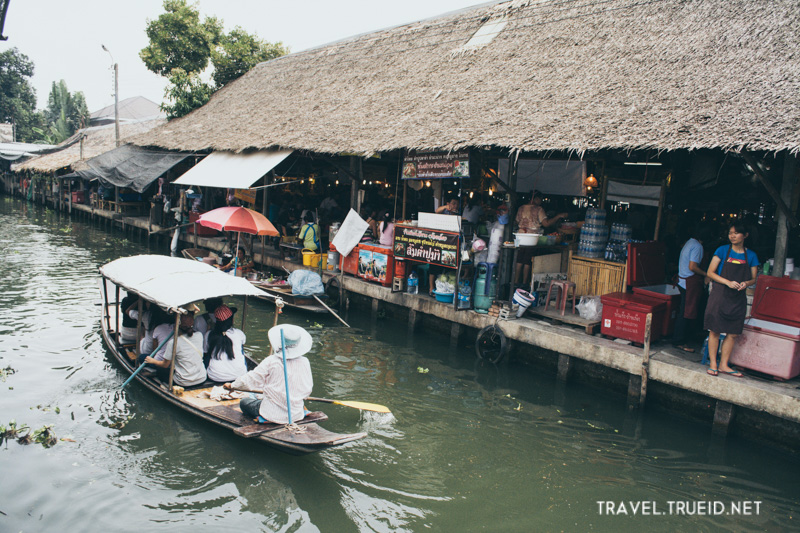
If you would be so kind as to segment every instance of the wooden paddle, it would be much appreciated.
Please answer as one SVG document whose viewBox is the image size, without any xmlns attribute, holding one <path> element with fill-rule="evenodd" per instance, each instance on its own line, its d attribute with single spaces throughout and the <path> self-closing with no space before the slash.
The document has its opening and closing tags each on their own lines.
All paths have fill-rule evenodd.
<svg viewBox="0 0 800 533">
<path fill-rule="evenodd" d="M 389 413 L 391 412 L 388 407 L 382 405 L 371 403 L 355 401 L 346 401 L 321 398 L 309 397 L 305 400 L 334 404 L 369 411 L 383 413 Z M 264 393 L 262 391 L 233 388 L 232 390 L 243 392 L 250 392 L 258 394 Z"/>
</svg>

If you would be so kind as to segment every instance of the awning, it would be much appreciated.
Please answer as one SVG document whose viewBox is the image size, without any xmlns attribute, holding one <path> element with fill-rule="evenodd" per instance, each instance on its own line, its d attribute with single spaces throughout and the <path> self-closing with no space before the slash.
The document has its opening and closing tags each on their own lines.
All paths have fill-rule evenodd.
<svg viewBox="0 0 800 533">
<path fill-rule="evenodd" d="M 256 288 L 246 279 L 232 276 L 204 263 L 183 258 L 151 255 L 141 255 L 117 259 L 99 268 L 101 275 L 127 290 L 132 291 L 166 309 L 177 309 L 187 304 L 209 298 L 237 295 L 264 296 L 264 292 Z"/>
<path fill-rule="evenodd" d="M 61 177 L 66 178 L 79 177 L 90 181 L 99 180 L 105 187 L 110 185 L 130 188 L 140 193 L 149 185 L 164 173 L 187 157 L 185 154 L 157 151 L 129 145 L 125 145 L 94 157 L 83 163 L 77 163 L 75 172 Z"/>
<path fill-rule="evenodd" d="M 294 151 L 290 150 L 263 150 L 246 153 L 216 152 L 212 153 L 177 179 L 174 183 L 178 185 L 192 185 L 223 188 L 242 189 L 248 188 L 289 156 Z"/>
</svg>

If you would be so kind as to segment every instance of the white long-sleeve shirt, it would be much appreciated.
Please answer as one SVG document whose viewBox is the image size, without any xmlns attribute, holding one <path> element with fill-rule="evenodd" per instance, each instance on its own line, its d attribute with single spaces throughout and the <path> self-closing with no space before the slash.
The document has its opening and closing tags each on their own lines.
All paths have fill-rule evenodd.
<svg viewBox="0 0 800 533">
<path fill-rule="evenodd" d="M 234 381 L 231 387 L 253 390 L 263 390 L 263 398 L 259 411 L 260 416 L 271 422 L 280 423 L 286 423 L 288 419 L 282 355 L 278 354 L 272 354 L 266 358 L 254 369 Z M 304 418 L 304 400 L 312 393 L 313 381 L 309 360 L 302 356 L 287 360 L 287 371 L 291 406 L 292 422 L 296 422 Z"/>
</svg>

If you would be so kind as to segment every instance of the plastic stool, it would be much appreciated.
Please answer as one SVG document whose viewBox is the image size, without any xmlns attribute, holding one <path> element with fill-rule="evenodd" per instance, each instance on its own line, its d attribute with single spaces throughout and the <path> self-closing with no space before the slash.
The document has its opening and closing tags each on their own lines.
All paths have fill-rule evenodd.
<svg viewBox="0 0 800 533">
<path fill-rule="evenodd" d="M 401 292 L 405 290 L 405 283 L 404 285 L 405 279 L 402 277 L 393 277 L 393 281 L 392 292 Z"/>
<path fill-rule="evenodd" d="M 570 287 L 572 290 L 572 312 L 575 313 L 576 291 L 576 287 L 575 283 L 567 280 L 551 280 L 548 290 L 545 306 L 545 311 L 547 311 L 550 301 L 551 294 L 554 288 L 556 289 L 556 302 L 557 309 L 560 309 L 560 313 L 563 317 L 564 315 Z"/>
</svg>

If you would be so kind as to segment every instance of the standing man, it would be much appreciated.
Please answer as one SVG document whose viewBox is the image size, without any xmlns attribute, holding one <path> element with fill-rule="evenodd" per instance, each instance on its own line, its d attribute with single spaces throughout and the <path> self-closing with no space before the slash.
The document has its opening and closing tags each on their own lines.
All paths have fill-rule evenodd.
<svg viewBox="0 0 800 533">
<path fill-rule="evenodd" d="M 689 346 L 686 341 L 687 333 L 691 335 L 695 329 L 701 297 L 704 290 L 704 282 L 707 272 L 700 266 L 704 255 L 703 240 L 707 240 L 705 228 L 694 226 L 690 232 L 691 236 L 684 245 L 680 253 L 679 259 L 678 286 L 681 298 L 672 341 L 673 345 L 682 350 L 689 353 L 694 353 L 695 349 Z"/>
</svg>

